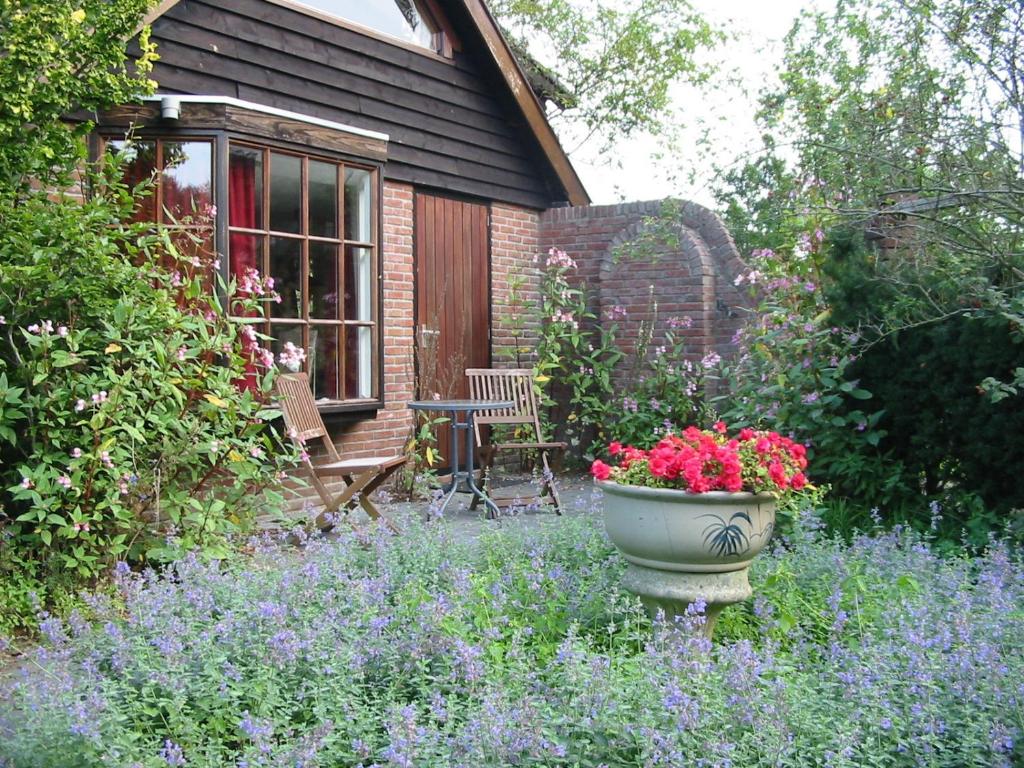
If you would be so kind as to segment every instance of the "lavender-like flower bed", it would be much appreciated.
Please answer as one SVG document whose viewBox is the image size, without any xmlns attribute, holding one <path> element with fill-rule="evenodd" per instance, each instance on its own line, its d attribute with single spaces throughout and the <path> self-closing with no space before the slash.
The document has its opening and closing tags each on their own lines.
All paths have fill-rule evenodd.
<svg viewBox="0 0 1024 768">
<path fill-rule="evenodd" d="M 982 558 L 939 558 L 922 540 L 897 532 L 837 544 L 805 529 L 763 556 L 753 573 L 756 603 L 727 610 L 712 647 L 684 628 L 652 627 L 634 600 L 616 589 L 622 563 L 605 538 L 599 521 L 587 517 L 554 520 L 534 531 L 497 531 L 474 546 L 456 541 L 444 523 L 389 537 L 312 542 L 303 550 L 266 548 L 250 562 L 227 567 L 184 561 L 170 575 L 121 576 L 124 606 L 95 601 L 95 621 L 44 622 L 48 642 L 15 680 L 0 684 L 0 766 L 468 766 L 620 766 L 1021 765 L 1024 684 L 1024 570 L 997 544 Z"/>
</svg>

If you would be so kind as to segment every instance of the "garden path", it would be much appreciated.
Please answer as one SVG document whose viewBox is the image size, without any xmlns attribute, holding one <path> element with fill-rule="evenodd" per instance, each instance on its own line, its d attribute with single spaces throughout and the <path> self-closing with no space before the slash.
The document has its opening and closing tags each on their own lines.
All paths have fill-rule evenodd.
<svg viewBox="0 0 1024 768">
<path fill-rule="evenodd" d="M 508 509 L 496 520 L 488 520 L 482 505 L 475 510 L 469 509 L 472 496 L 468 493 L 458 493 L 444 513 L 444 517 L 452 526 L 457 538 L 463 541 L 474 541 L 484 532 L 495 527 L 515 526 L 527 529 L 537 527 L 556 517 L 550 507 L 534 503 Z M 601 513 L 600 495 L 589 476 L 577 474 L 563 474 L 557 478 L 559 494 L 561 498 L 563 516 L 574 516 Z M 400 501 L 388 495 L 386 489 L 380 489 L 374 497 L 382 513 L 389 517 L 402 529 L 403 521 L 424 520 L 431 513 L 432 505 L 428 500 Z M 524 495 L 531 495 L 537 491 L 526 476 L 513 476 L 502 479 L 497 485 L 503 496 L 507 496 L 520 487 Z M 317 504 L 289 513 L 288 517 L 295 520 L 314 520 L 322 508 Z M 260 520 L 260 528 L 272 530 L 280 527 L 280 521 L 268 517 Z M 365 525 L 368 521 L 361 509 L 353 513 L 356 524 Z"/>
</svg>

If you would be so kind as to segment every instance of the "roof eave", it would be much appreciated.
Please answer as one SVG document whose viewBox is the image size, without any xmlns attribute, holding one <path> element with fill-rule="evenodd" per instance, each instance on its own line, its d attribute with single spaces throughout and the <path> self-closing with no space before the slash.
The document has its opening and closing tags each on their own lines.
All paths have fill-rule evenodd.
<svg viewBox="0 0 1024 768">
<path fill-rule="evenodd" d="M 481 0 L 462 0 L 464 6 L 479 30 L 504 79 L 553 169 L 566 192 L 570 204 L 574 206 L 587 205 L 592 201 L 547 119 L 544 109 L 536 95 L 530 87 L 526 76 L 490 11 Z"/>
</svg>

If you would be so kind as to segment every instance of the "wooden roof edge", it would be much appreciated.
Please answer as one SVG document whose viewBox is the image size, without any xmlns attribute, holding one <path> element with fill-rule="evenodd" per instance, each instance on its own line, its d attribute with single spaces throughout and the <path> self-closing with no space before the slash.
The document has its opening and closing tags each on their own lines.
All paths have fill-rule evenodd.
<svg viewBox="0 0 1024 768">
<path fill-rule="evenodd" d="M 490 11 L 482 0 L 462 0 L 467 11 L 480 32 L 504 79 L 546 156 L 568 196 L 569 203 L 573 206 L 588 205 L 591 201 L 588 193 L 547 119 L 545 111 L 537 96 L 530 86 L 526 75 Z"/>
<path fill-rule="evenodd" d="M 169 11 L 181 1 L 179 0 L 160 0 L 160 2 L 156 3 L 143 17 L 137 26 L 132 36 L 133 38 L 139 34 L 143 29 L 151 24 L 160 17 Z"/>
</svg>

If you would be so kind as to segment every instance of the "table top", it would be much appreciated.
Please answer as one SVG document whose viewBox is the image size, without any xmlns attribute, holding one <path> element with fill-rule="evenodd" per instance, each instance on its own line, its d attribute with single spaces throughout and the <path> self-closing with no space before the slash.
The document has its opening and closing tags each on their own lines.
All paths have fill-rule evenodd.
<svg viewBox="0 0 1024 768">
<path fill-rule="evenodd" d="M 514 401 L 500 401 L 465 399 L 452 399 L 450 400 L 429 400 L 408 402 L 407 407 L 416 410 L 463 411 L 468 412 L 472 411 L 508 408 L 514 407 Z"/>
</svg>

